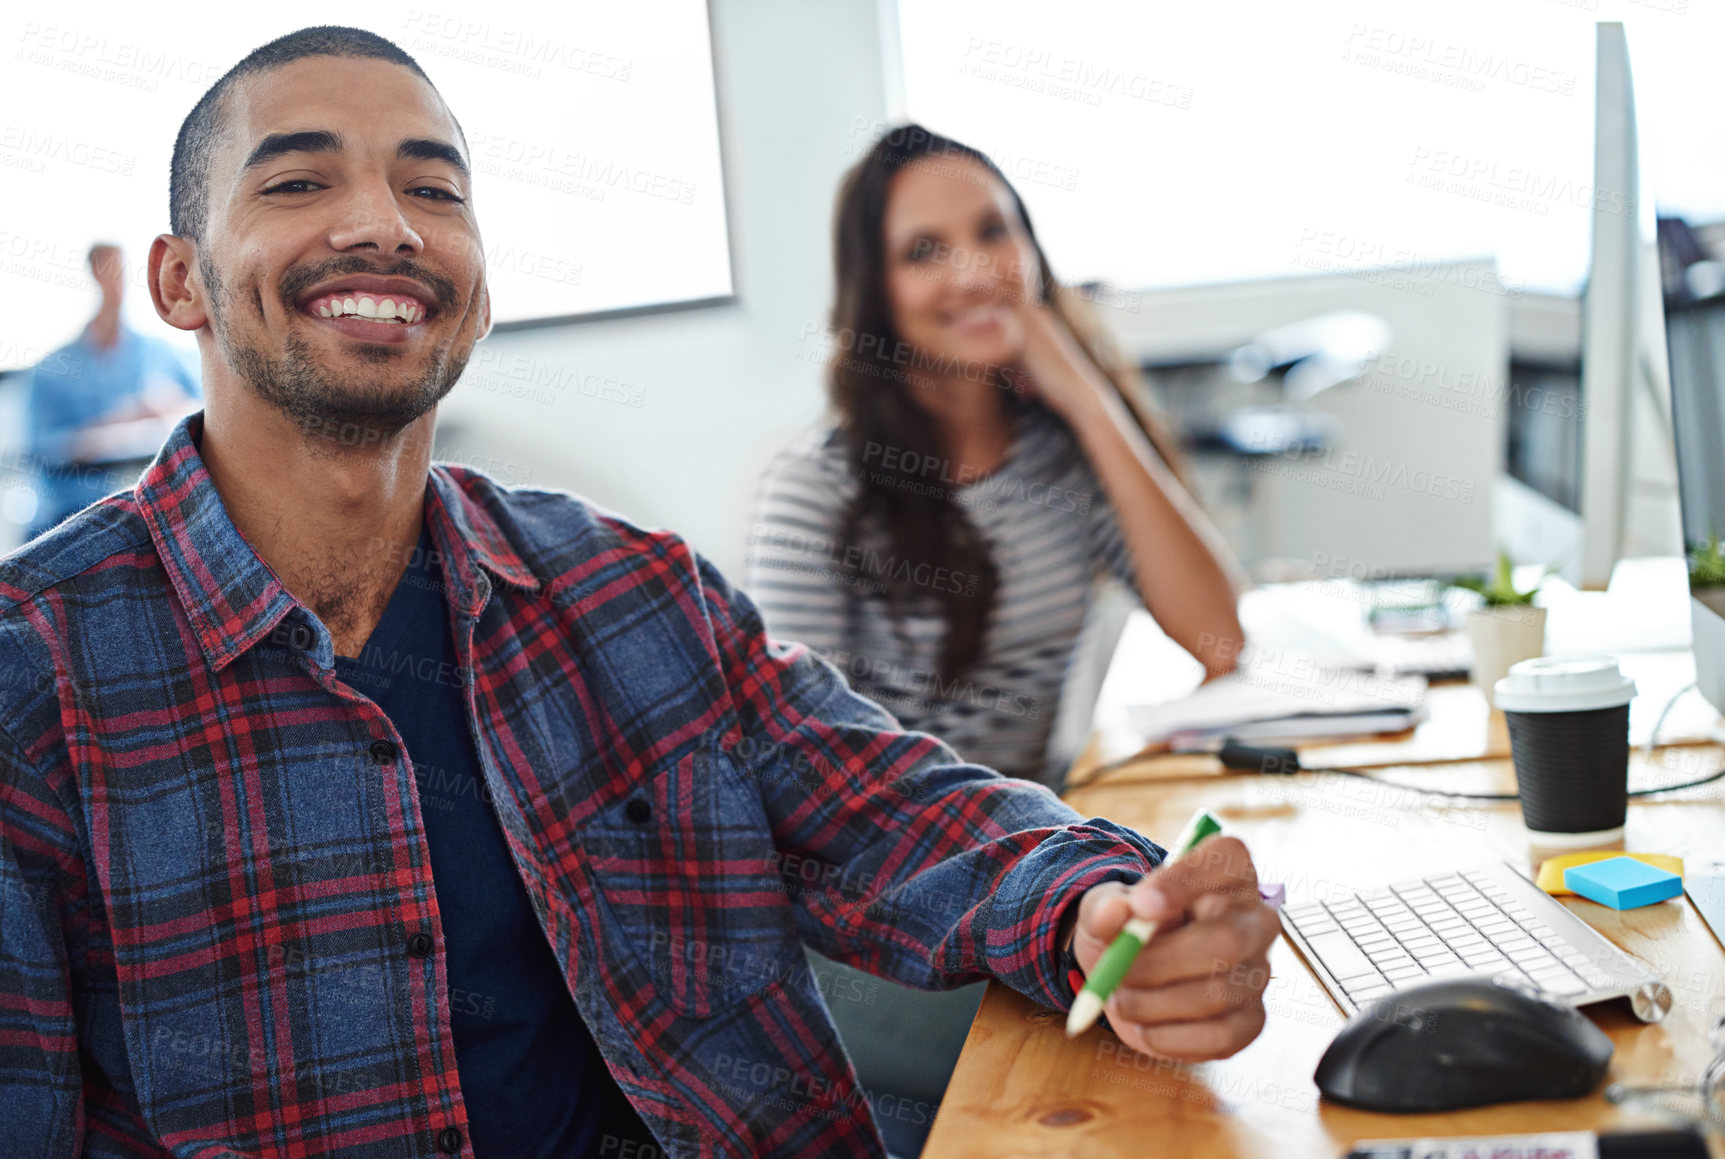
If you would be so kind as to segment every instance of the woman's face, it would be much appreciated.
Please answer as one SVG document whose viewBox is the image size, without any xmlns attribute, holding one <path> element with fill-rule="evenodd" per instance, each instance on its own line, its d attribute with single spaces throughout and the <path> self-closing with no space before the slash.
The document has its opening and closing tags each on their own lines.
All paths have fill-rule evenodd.
<svg viewBox="0 0 1725 1159">
<path fill-rule="evenodd" d="M 978 363 L 1005 365 L 1017 360 L 1027 336 L 1020 310 L 1036 300 L 1040 274 L 1035 250 L 1006 187 L 984 167 L 966 158 L 928 158 L 916 161 L 897 173 L 890 184 L 883 226 L 886 249 L 885 284 L 893 321 L 900 338 L 933 359 L 915 368 L 936 374 L 964 374 Z"/>
</svg>

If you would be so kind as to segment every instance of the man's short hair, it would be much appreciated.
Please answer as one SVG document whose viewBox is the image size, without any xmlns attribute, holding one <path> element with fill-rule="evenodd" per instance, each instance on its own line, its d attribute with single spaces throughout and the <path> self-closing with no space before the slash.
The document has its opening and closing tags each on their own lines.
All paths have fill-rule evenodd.
<svg viewBox="0 0 1725 1159">
<path fill-rule="evenodd" d="M 229 89 L 241 78 L 302 59 L 317 56 L 381 59 L 402 66 L 431 83 L 417 62 L 393 42 L 375 33 L 351 27 L 325 25 L 306 28 L 287 34 L 254 50 L 228 71 L 205 93 L 182 123 L 176 140 L 170 175 L 170 226 L 172 234 L 201 243 L 207 222 L 209 181 L 212 155 L 224 129 L 225 101 Z"/>
</svg>

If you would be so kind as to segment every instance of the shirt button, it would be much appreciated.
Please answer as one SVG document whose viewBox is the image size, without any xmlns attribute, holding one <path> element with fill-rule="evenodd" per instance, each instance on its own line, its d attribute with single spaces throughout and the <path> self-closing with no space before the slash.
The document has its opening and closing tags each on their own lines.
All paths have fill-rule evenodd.
<svg viewBox="0 0 1725 1159">
<path fill-rule="evenodd" d="M 437 1144 L 439 1150 L 448 1154 L 456 1154 L 461 1150 L 463 1139 L 463 1133 L 456 1127 L 447 1127 L 438 1133 Z"/>
<path fill-rule="evenodd" d="M 416 930 L 407 938 L 407 949 L 410 955 L 421 958 L 429 956 L 435 947 L 434 939 L 430 934 L 422 930 Z"/>
<path fill-rule="evenodd" d="M 625 813 L 629 820 L 638 823 L 644 823 L 652 818 L 652 808 L 649 802 L 640 798 L 630 799 L 625 808 Z"/>
<path fill-rule="evenodd" d="M 397 746 L 393 742 L 383 739 L 373 740 L 369 747 L 369 752 L 375 764 L 380 765 L 385 765 L 395 760 L 398 752 Z"/>
</svg>

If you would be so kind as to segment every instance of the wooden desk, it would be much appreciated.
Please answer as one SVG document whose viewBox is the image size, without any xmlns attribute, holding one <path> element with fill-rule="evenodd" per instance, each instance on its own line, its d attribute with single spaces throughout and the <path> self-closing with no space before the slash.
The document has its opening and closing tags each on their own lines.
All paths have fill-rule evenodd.
<svg viewBox="0 0 1725 1159">
<path fill-rule="evenodd" d="M 987 991 L 923 1154 L 929 1159 L 962 1157 L 1245 1156 L 1265 1159 L 1334 1158 L 1360 1139 L 1642 1126 L 1596 1094 L 1585 1100 L 1504 1105 L 1442 1115 L 1394 1116 L 1355 1111 L 1321 1101 L 1311 1077 L 1319 1059 L 1345 1018 L 1284 939 L 1272 948 L 1267 1027 L 1261 1037 L 1231 1060 L 1183 1067 L 1136 1055 L 1100 1027 L 1068 1043 L 1061 1018 L 997 984 Z M 1290 898 L 1414 877 L 1500 859 L 1531 867 L 1524 831 L 1516 804 L 1445 808 L 1436 801 L 1357 781 L 1211 774 L 1196 770 L 1184 779 L 1102 778 L 1066 797 L 1081 814 L 1110 818 L 1167 841 L 1199 805 L 1210 807 L 1252 849 L 1263 880 L 1285 882 Z M 1725 1007 L 1725 955 L 1685 897 L 1621 914 L 1574 897 L 1565 904 L 1668 982 L 1675 997 L 1671 1015 L 1656 1027 L 1638 1023 L 1623 1000 L 1587 1008 L 1616 1044 L 1611 1080 L 1649 1082 L 1692 1081 L 1709 1058 L 1705 1029 Z M 1630 805 L 1627 846 L 1678 854 L 1696 869 L 1725 858 L 1725 781 L 1669 801 Z M 1383 778 L 1473 792 L 1514 791 L 1510 762 L 1501 759 L 1465 764 L 1384 768 Z M 1670 750 L 1664 769 L 1635 771 L 1635 783 L 1692 779 L 1716 768 L 1725 755 L 1717 747 Z"/>
</svg>

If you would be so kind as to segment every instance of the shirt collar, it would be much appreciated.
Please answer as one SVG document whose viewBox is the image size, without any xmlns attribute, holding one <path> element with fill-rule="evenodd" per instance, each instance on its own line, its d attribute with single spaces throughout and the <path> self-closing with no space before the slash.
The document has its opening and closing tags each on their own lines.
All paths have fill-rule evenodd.
<svg viewBox="0 0 1725 1159">
<path fill-rule="evenodd" d="M 161 563 L 208 661 L 218 671 L 262 639 L 292 610 L 303 607 L 235 527 L 198 451 L 204 416 L 201 410 L 180 420 L 135 488 L 136 498 Z M 515 587 L 536 592 L 539 584 L 489 510 L 467 490 L 482 478 L 462 468 L 435 463 L 429 471 L 425 511 L 438 552 L 442 553 L 449 578 L 450 598 L 475 615 L 489 597 L 490 583 L 476 570 L 476 564 Z M 320 652 L 331 649 L 322 625 Z M 308 623 L 316 623 L 315 614 L 305 608 Z"/>
</svg>

